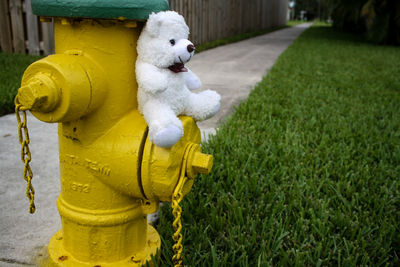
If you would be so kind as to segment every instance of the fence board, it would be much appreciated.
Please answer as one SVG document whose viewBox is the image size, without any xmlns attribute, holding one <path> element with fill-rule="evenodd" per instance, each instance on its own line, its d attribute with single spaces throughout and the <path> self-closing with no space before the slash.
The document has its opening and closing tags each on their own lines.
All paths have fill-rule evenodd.
<svg viewBox="0 0 400 267">
<path fill-rule="evenodd" d="M 12 37 L 11 32 L 10 19 L 8 9 L 9 11 L 8 5 L 8 1 L 6 0 L 1 0 L 0 3 L 0 42 L 1 50 L 4 51 L 11 53 L 13 50 Z"/>
<path fill-rule="evenodd" d="M 220 35 L 224 37 L 223 38 L 227 37 L 229 22 L 227 16 L 227 8 L 225 7 L 229 7 L 228 2 L 230 1 L 226 0 L 222 0 L 224 1 L 220 1 L 219 9 L 220 9 L 221 18 L 222 24 L 221 22 Z"/>
<path fill-rule="evenodd" d="M 185 17 L 188 22 L 187 23 L 189 27 L 190 31 L 191 32 L 195 30 L 193 21 L 194 17 L 194 12 L 195 10 L 193 8 L 193 0 L 187 0 L 187 10 L 186 17 Z M 190 39 L 193 41 L 191 42 L 196 42 L 196 39 L 195 34 L 191 34 Z"/>
<path fill-rule="evenodd" d="M 201 43 L 201 36 L 202 38 L 201 31 L 201 25 L 202 27 L 201 20 L 201 10 L 202 12 L 201 5 L 201 1 L 195 1 L 196 5 L 195 7 L 196 9 L 196 19 L 195 23 L 196 27 L 196 31 L 197 41 L 195 45 Z"/>
<path fill-rule="evenodd" d="M 19 53 L 25 53 L 25 46 L 24 27 L 23 23 L 22 4 L 21 0 L 10 0 L 9 5 L 10 14 L 11 20 L 11 24 L 13 39 L 14 52 Z"/>
<path fill-rule="evenodd" d="M 27 29 L 28 45 L 27 45 L 29 53 L 30 54 L 39 55 L 40 53 L 39 32 L 38 24 L 38 20 L 37 16 L 32 13 L 31 2 L 31 0 L 25 0 L 25 7 L 26 15 Z"/>
<path fill-rule="evenodd" d="M 42 49 L 46 55 L 55 53 L 54 52 L 54 22 L 46 22 L 48 23 L 43 23 L 41 24 L 42 30 L 43 40 L 41 43 Z"/>
<path fill-rule="evenodd" d="M 208 41 L 214 40 L 213 39 L 213 31 L 215 27 L 213 27 L 210 25 L 217 26 L 213 24 L 213 17 L 215 17 L 214 10 L 215 10 L 214 7 L 215 0 L 209 0 L 208 3 L 208 7 L 207 14 L 208 12 L 207 25 L 208 25 L 207 36 Z"/>
<path fill-rule="evenodd" d="M 201 43 L 203 43 L 207 42 L 208 38 L 207 40 L 207 20 L 208 0 L 203 0 L 205 1 L 201 1 L 202 8 L 201 9 L 201 20 L 202 28 L 201 26 L 202 31 L 201 34 L 202 36 Z"/>
<path fill-rule="evenodd" d="M 218 8 L 217 1 L 211 1 L 212 5 L 212 13 L 211 22 L 210 27 L 211 25 L 212 35 L 211 40 L 216 40 L 218 35 L 217 33 L 220 26 L 218 15 Z"/>
</svg>

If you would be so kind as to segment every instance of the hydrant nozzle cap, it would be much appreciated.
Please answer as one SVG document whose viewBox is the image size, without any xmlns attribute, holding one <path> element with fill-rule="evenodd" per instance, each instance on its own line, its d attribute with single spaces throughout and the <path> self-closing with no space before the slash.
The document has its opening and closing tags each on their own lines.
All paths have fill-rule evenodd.
<svg viewBox="0 0 400 267">
<path fill-rule="evenodd" d="M 195 152 L 192 162 L 192 168 L 193 168 L 195 172 L 199 173 L 206 174 L 210 173 L 213 163 L 213 157 L 212 155 L 204 154 L 200 152 Z"/>
<path fill-rule="evenodd" d="M 26 108 L 35 111 L 48 112 L 57 105 L 59 101 L 59 97 L 57 88 L 53 80 L 49 77 L 43 74 L 38 74 L 31 78 L 27 83 L 23 84 L 19 90 L 17 95 L 19 103 Z"/>
<path fill-rule="evenodd" d="M 201 150 L 200 145 L 196 145 L 198 144 L 192 146 L 188 156 L 188 159 L 186 172 L 188 177 L 190 178 L 194 178 L 197 174 L 201 173 L 202 174 L 207 174 L 211 171 L 213 163 L 213 156 L 211 155 L 202 153 Z"/>
</svg>

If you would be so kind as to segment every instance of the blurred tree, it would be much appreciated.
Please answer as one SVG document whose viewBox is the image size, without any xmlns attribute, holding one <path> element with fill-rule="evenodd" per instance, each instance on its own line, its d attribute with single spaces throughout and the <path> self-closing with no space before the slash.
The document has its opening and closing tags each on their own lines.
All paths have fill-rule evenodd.
<svg viewBox="0 0 400 267">
<path fill-rule="evenodd" d="M 335 0 L 320 0 L 320 19 L 324 21 L 330 20 L 332 15 L 332 13 L 337 3 L 337 1 Z"/>
<path fill-rule="evenodd" d="M 330 19 L 333 10 L 336 4 L 337 0 L 296 0 L 295 3 L 295 15 L 296 19 L 300 19 L 300 12 L 302 11 L 306 11 L 306 14 L 307 20 L 311 20 L 318 19 L 326 21 L 326 20 Z"/>
<path fill-rule="evenodd" d="M 337 5 L 332 14 L 335 27 L 347 30 L 365 33 L 367 39 L 372 42 L 379 44 L 400 44 L 400 0 L 354 0 L 350 1 L 346 0 L 337 0 Z"/>
<path fill-rule="evenodd" d="M 300 11 L 306 11 L 306 14 L 307 20 L 313 20 L 318 12 L 318 0 L 296 0 L 295 3 L 295 15 L 296 19 L 301 19 Z"/>
<path fill-rule="evenodd" d="M 400 44 L 400 0 L 388 0 L 384 1 L 372 0 L 368 0 L 364 5 L 361 11 L 361 15 L 365 21 L 367 31 L 366 33 L 367 39 L 373 42 L 383 44 Z"/>
<path fill-rule="evenodd" d="M 337 4 L 332 14 L 332 18 L 334 22 L 334 26 L 337 28 L 345 29 L 345 30 L 357 32 L 365 32 L 365 24 L 364 20 L 361 16 L 361 10 L 364 4 L 368 0 L 354 0 L 350 1 L 346 0 L 337 0 Z"/>
<path fill-rule="evenodd" d="M 295 18 L 300 20 L 302 11 L 306 12 L 304 17 L 308 20 L 318 19 L 323 20 L 333 19 L 334 27 L 353 32 L 365 33 L 367 39 L 372 42 L 379 44 L 400 44 L 400 0 L 295 0 Z"/>
</svg>

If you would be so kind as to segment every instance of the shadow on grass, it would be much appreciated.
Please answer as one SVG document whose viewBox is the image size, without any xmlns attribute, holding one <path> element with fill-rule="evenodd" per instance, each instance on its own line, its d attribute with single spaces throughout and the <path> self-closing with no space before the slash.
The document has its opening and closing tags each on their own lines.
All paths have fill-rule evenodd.
<svg viewBox="0 0 400 267">
<path fill-rule="evenodd" d="M 368 45 L 380 47 L 390 47 L 399 49 L 399 47 L 392 45 L 381 45 L 377 44 L 367 41 L 364 34 L 347 31 L 343 31 L 343 30 L 332 27 L 331 24 L 323 23 L 316 23 L 310 30 L 309 32 L 305 32 L 304 35 L 311 39 L 316 40 L 328 40 L 334 42 L 347 43 L 363 45 Z"/>
</svg>

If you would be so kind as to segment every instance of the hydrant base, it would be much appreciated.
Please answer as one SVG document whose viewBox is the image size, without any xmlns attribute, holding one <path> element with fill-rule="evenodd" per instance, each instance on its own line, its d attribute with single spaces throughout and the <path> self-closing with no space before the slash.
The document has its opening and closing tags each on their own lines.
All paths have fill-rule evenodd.
<svg viewBox="0 0 400 267">
<path fill-rule="evenodd" d="M 120 261 L 116 262 L 94 262 L 96 261 L 85 262 L 76 260 L 73 256 L 64 249 L 63 244 L 63 237 L 62 230 L 59 230 L 51 239 L 48 246 L 49 258 L 45 261 L 41 262 L 41 266 L 51 267 L 55 266 L 70 267 L 92 267 L 96 266 L 101 267 L 106 267 L 141 266 L 148 262 L 149 266 L 154 266 L 152 262 L 152 256 L 158 263 L 160 255 L 161 243 L 160 237 L 156 230 L 150 225 L 148 225 L 147 240 L 145 248 L 140 252 L 132 255 Z"/>
</svg>

